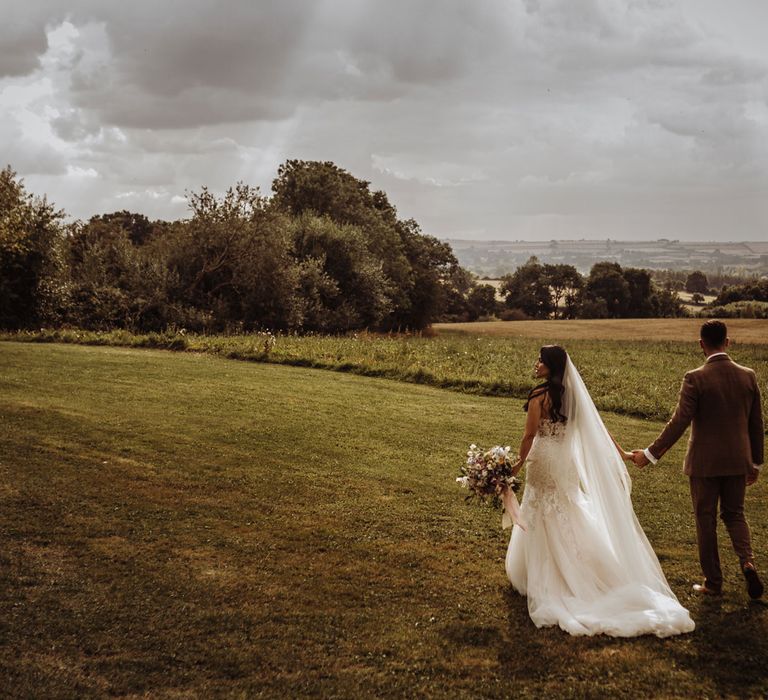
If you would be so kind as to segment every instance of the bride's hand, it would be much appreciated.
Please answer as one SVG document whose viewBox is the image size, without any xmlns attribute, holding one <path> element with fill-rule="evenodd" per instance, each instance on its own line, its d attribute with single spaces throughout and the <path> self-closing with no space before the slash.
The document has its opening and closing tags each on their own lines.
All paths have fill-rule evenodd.
<svg viewBox="0 0 768 700">
<path fill-rule="evenodd" d="M 623 459 L 626 461 L 632 461 L 633 459 L 633 453 L 631 452 L 623 451 Z"/>
</svg>

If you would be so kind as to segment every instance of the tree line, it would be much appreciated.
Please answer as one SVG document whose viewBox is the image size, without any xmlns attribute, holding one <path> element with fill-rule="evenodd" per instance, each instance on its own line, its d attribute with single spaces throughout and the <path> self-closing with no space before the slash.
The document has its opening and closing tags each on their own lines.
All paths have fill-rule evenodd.
<svg viewBox="0 0 768 700">
<path fill-rule="evenodd" d="M 256 330 L 338 333 L 361 329 L 382 331 L 423 329 L 436 321 L 468 321 L 491 318 L 619 318 L 685 315 L 685 310 L 670 283 L 658 286 L 647 270 L 598 261 L 586 277 L 569 265 L 542 265 L 535 257 L 503 278 L 498 291 L 460 266 L 449 244 L 423 233 L 414 219 L 401 219 L 386 195 L 331 162 L 289 160 L 280 166 L 268 196 L 241 182 L 219 197 L 206 188 L 188 194 L 190 217 L 175 221 L 151 221 L 142 214 L 120 211 L 66 224 L 66 216 L 44 198 L 30 194 L 10 166 L 0 172 L 0 327 L 8 329 L 67 326 L 96 330 L 160 331 L 175 327 L 200 332 L 232 332 Z"/>
<path fill-rule="evenodd" d="M 201 332 L 265 329 L 337 333 L 362 328 L 382 330 L 424 328 L 443 313 L 457 292 L 452 278 L 465 278 L 449 245 L 421 232 L 415 220 L 401 220 L 385 194 L 329 162 L 288 161 L 279 167 L 270 198 L 244 183 L 235 185 L 219 198 L 206 188 L 189 195 L 190 217 L 182 221 L 149 221 L 144 215 L 123 211 L 66 224 L 64 214 L 43 198 L 32 196 L 9 166 L 0 173 L 0 327 L 23 328 L 66 324 L 89 329 L 125 328 L 139 332 L 179 327 Z"/>
<path fill-rule="evenodd" d="M 543 264 L 533 255 L 526 263 L 501 279 L 498 295 L 489 284 L 479 284 L 470 292 L 469 299 L 482 300 L 481 316 L 495 315 L 503 319 L 545 319 L 554 318 L 577 319 L 672 317 L 686 315 L 686 311 L 675 291 L 669 286 L 656 286 L 649 270 L 627 267 L 623 269 L 619 263 L 603 261 L 595 263 L 586 277 L 573 266 L 565 264 Z"/>
<path fill-rule="evenodd" d="M 739 274 L 720 272 L 712 272 L 706 273 L 700 270 L 687 271 L 683 270 L 665 270 L 653 270 L 653 277 L 656 282 L 670 287 L 675 290 L 716 296 L 720 294 L 724 287 L 733 287 L 747 290 L 760 283 L 761 279 L 757 273 L 747 276 Z"/>
</svg>

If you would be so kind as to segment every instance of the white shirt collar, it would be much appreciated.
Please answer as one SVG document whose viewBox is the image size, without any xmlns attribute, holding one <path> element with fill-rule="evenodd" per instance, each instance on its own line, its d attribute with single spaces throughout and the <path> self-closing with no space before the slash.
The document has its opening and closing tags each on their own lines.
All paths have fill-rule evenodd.
<svg viewBox="0 0 768 700">
<path fill-rule="evenodd" d="M 722 351 L 718 351 L 706 357 L 707 360 L 718 356 L 723 355 L 727 356 L 729 354 L 726 352 Z"/>
</svg>

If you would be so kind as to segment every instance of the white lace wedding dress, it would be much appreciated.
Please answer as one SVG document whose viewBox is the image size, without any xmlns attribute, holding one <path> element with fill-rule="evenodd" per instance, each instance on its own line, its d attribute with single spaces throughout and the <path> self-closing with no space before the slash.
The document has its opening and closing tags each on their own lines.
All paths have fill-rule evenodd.
<svg viewBox="0 0 768 700">
<path fill-rule="evenodd" d="M 527 597 L 530 617 L 537 626 L 557 625 L 572 635 L 604 634 L 623 637 L 652 634 L 662 637 L 693 631 L 694 622 L 670 589 L 657 558 L 635 516 L 630 497 L 630 481 L 625 468 L 573 364 L 568 360 L 565 378 L 564 411 L 568 418 L 566 423 L 543 420 L 526 461 L 526 484 L 520 512 L 527 530 L 514 526 L 506 557 L 506 572 L 514 588 Z"/>
</svg>

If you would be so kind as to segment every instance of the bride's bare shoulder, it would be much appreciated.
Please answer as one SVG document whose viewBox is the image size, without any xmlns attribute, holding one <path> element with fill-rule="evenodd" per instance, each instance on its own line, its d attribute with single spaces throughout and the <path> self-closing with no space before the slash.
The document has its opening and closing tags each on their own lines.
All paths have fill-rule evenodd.
<svg viewBox="0 0 768 700">
<path fill-rule="evenodd" d="M 529 402 L 529 406 L 535 406 L 537 410 L 540 414 L 541 420 L 546 419 L 551 404 L 547 390 L 543 390 L 539 393 L 537 393 L 532 396 Z"/>
<path fill-rule="evenodd" d="M 537 398 L 538 398 L 541 407 L 543 411 L 547 411 L 551 406 L 551 402 L 549 394 L 547 391 L 543 391 Z"/>
</svg>

